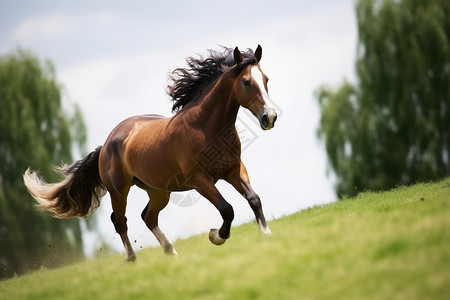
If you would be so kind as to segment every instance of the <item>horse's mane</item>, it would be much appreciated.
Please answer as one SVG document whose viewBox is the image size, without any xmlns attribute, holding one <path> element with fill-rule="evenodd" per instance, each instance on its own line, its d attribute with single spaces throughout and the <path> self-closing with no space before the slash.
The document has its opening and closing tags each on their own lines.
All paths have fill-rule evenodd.
<svg viewBox="0 0 450 300">
<path fill-rule="evenodd" d="M 233 77 L 238 75 L 248 65 L 259 64 L 252 50 L 248 48 L 247 52 L 242 52 L 243 61 L 236 65 L 234 59 L 232 48 L 222 47 L 224 51 L 208 50 L 209 57 L 205 58 L 201 56 L 195 57 L 188 57 L 186 60 L 188 67 L 175 69 L 171 74 L 169 78 L 169 84 L 167 88 L 167 92 L 174 103 L 171 111 L 177 113 L 186 105 L 198 99 L 210 84 L 223 74 Z"/>
</svg>

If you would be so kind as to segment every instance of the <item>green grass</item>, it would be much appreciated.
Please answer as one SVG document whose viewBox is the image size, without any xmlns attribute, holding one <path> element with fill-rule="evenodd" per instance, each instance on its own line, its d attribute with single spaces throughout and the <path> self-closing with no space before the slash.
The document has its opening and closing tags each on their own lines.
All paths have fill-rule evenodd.
<svg viewBox="0 0 450 300">
<path fill-rule="evenodd" d="M 232 229 L 232 238 L 220 247 L 211 245 L 206 234 L 175 242 L 180 257 L 166 257 L 160 248 L 150 248 L 138 252 L 138 262 L 131 264 L 122 263 L 122 256 L 107 257 L 54 270 L 39 270 L 27 275 L 0 282 L 0 299 L 279 299 L 450 299 L 450 178 L 439 182 L 403 187 L 380 193 L 362 193 L 358 197 L 323 206 L 313 208 L 270 222 L 273 235 L 269 237 L 259 237 L 256 223 L 246 224 Z"/>
</svg>

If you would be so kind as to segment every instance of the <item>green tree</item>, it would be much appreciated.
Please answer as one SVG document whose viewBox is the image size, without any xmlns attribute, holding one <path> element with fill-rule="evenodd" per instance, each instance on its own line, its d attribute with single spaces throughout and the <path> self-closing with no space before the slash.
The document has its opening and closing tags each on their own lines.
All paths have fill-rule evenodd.
<svg viewBox="0 0 450 300">
<path fill-rule="evenodd" d="M 61 86 L 56 82 L 54 66 L 48 61 L 42 63 L 31 54 L 20 49 L 14 54 L 0 56 L 0 279 L 42 266 L 51 267 L 80 258 L 82 254 L 82 239 L 79 219 L 63 220 L 55 220 L 46 213 L 35 209 L 34 202 L 23 184 L 22 175 L 28 167 L 40 170 L 41 174 L 50 180 L 58 180 L 52 168 L 62 161 L 72 162 L 72 150 L 84 151 L 86 135 L 84 123 L 79 109 L 75 106 L 70 107 L 71 115 L 63 111 L 61 97 Z"/>
<path fill-rule="evenodd" d="M 439 178 L 450 175 L 450 1 L 446 0 L 423 1 L 419 0 L 360 0 L 356 6 L 358 33 L 358 47 L 356 67 L 358 82 L 354 84 L 346 82 L 336 89 L 323 86 L 316 93 L 322 113 L 318 133 L 319 138 L 324 140 L 330 165 L 337 178 L 336 191 L 338 195 L 353 195 L 362 189 L 381 190 L 400 184 L 407 184 Z"/>
</svg>

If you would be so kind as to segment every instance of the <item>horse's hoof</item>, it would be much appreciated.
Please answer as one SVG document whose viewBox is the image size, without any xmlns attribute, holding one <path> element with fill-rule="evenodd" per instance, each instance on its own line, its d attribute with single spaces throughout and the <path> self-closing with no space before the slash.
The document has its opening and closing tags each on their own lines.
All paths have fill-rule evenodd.
<svg viewBox="0 0 450 300">
<path fill-rule="evenodd" d="M 164 251 L 166 255 L 173 256 L 178 256 L 178 254 L 176 250 L 172 247 L 173 248 L 165 249 Z"/>
<path fill-rule="evenodd" d="M 215 245 L 221 245 L 225 243 L 226 239 L 221 238 L 219 235 L 219 230 L 217 229 L 211 229 L 209 234 L 209 238 L 211 242 Z"/>
<path fill-rule="evenodd" d="M 272 234 L 270 229 L 267 225 L 266 227 L 261 227 L 260 230 L 260 234 L 263 236 L 271 236 Z"/>
<path fill-rule="evenodd" d="M 130 256 L 125 257 L 123 262 L 126 263 L 131 263 L 136 261 L 136 256 L 135 254 Z"/>
</svg>

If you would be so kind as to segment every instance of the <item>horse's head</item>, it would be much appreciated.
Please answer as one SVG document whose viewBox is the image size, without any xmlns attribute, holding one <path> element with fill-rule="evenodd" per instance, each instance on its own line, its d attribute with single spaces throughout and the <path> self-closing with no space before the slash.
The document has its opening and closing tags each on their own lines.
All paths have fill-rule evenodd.
<svg viewBox="0 0 450 300">
<path fill-rule="evenodd" d="M 234 93 L 237 100 L 240 105 L 250 110 L 254 116 L 258 119 L 262 129 L 267 130 L 273 128 L 277 118 L 277 114 L 274 108 L 271 104 L 270 98 L 268 94 L 268 86 L 267 88 L 268 77 L 264 74 L 259 65 L 262 53 L 262 49 L 259 44 L 254 54 L 257 63 L 249 64 L 237 75 L 234 87 Z M 234 50 L 234 59 L 236 64 L 238 65 L 243 62 L 244 59 L 237 46 Z"/>
</svg>

